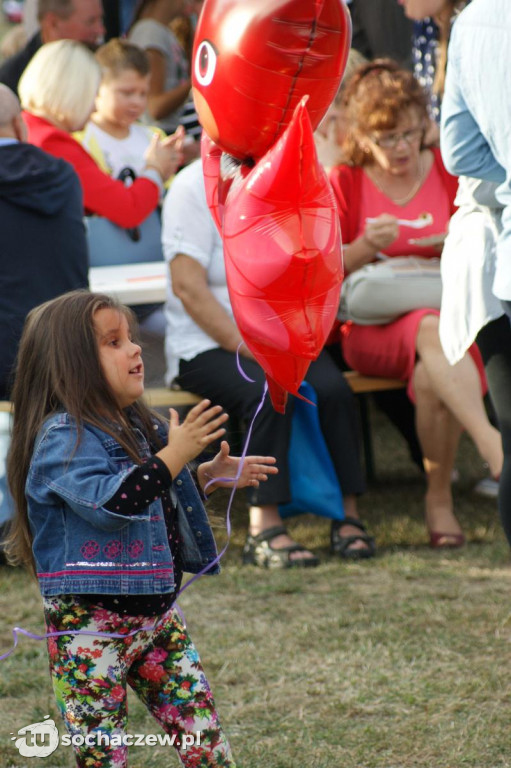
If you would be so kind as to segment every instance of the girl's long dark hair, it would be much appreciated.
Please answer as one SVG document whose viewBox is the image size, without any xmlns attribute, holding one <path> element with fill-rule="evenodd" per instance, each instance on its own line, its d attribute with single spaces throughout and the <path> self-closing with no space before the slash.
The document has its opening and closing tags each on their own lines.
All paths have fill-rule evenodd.
<svg viewBox="0 0 511 768">
<path fill-rule="evenodd" d="M 136 322 L 131 311 L 108 296 L 81 291 L 73 291 L 33 309 L 27 317 L 18 352 L 16 372 L 11 398 L 14 412 L 11 442 L 7 463 L 8 482 L 15 506 L 15 514 L 10 526 L 5 546 L 9 560 L 14 564 L 26 564 L 35 572 L 32 550 L 32 535 L 29 527 L 25 486 L 37 434 L 48 415 L 62 411 L 68 412 L 77 424 L 77 442 L 84 422 L 98 427 L 115 438 L 135 462 L 141 463 L 136 438 L 123 410 L 119 406 L 103 374 L 94 327 L 94 316 L 99 309 L 113 309 L 125 315 L 134 334 L 136 330 Z M 138 400 L 131 408 L 138 425 L 148 439 L 155 441 L 154 415 L 142 401 Z"/>
</svg>

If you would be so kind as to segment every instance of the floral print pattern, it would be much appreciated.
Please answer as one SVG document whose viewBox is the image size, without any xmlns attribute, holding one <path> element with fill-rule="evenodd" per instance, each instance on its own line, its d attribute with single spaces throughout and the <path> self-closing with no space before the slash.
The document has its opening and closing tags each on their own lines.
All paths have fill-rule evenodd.
<svg viewBox="0 0 511 768">
<path fill-rule="evenodd" d="M 48 638 L 48 645 L 51 676 L 58 706 L 70 735 L 104 732 L 110 735 L 127 733 L 127 683 L 131 686 L 167 734 L 176 734 L 178 743 L 184 734 L 201 734 L 200 744 L 186 748 L 175 745 L 182 763 L 187 768 L 236 768 L 230 749 L 219 722 L 210 688 L 202 668 L 199 656 L 176 610 L 171 609 L 161 617 L 125 616 L 92 604 L 77 603 L 73 597 L 44 598 L 45 619 L 48 633 L 69 630 L 71 634 Z M 84 746 L 75 747 L 77 766 L 81 768 L 127 768 L 128 748 L 124 746 Z M 98 636 L 97 632 L 124 635 L 118 638 Z"/>
</svg>

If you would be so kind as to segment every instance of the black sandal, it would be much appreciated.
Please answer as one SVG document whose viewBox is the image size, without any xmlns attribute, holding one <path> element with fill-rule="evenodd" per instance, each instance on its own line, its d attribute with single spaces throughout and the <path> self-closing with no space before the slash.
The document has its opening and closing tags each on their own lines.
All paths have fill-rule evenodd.
<svg viewBox="0 0 511 768">
<path fill-rule="evenodd" d="M 330 542 L 330 549 L 331 553 L 338 556 L 343 559 L 349 559 L 353 560 L 370 558 L 375 556 L 376 550 L 375 541 L 373 537 L 367 534 L 366 528 L 360 520 L 351 517 L 347 517 L 340 521 L 336 519 L 332 521 Z M 340 530 L 345 525 L 350 525 L 355 527 L 362 532 L 359 534 L 354 534 L 346 536 L 341 535 Z M 363 548 L 352 549 L 351 546 L 355 541 L 363 541 L 367 546 Z"/>
<path fill-rule="evenodd" d="M 275 526 L 264 530 L 256 536 L 249 534 L 243 549 L 242 558 L 242 563 L 270 569 L 283 569 L 297 567 L 315 567 L 319 564 L 319 560 L 316 556 L 305 558 L 291 558 L 291 552 L 308 552 L 307 548 L 297 543 L 288 545 L 283 548 L 275 549 L 270 546 L 271 541 L 281 535 L 288 535 L 285 526 Z"/>
</svg>

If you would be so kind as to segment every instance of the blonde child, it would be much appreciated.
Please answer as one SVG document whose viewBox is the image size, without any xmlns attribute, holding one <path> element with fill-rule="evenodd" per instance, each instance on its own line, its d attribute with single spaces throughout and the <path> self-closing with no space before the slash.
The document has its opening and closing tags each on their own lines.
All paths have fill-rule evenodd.
<svg viewBox="0 0 511 768">
<path fill-rule="evenodd" d="M 126 767 L 128 747 L 122 743 L 127 727 L 127 683 L 134 690 L 168 734 L 175 734 L 179 756 L 183 766 L 231 767 L 235 766 L 196 650 L 174 606 L 183 571 L 196 573 L 211 565 L 211 572 L 218 572 L 216 548 L 200 495 L 211 479 L 213 487 L 233 485 L 230 479 L 239 474 L 239 486 L 256 486 L 276 470 L 273 457 L 247 457 L 240 467 L 240 459 L 229 456 L 229 443 L 222 441 L 219 453 L 192 473 L 187 464 L 223 433 L 227 415 L 205 399 L 191 410 L 181 425 L 176 410 L 170 409 L 170 426 L 143 404 L 144 369 L 131 312 L 105 295 L 74 291 L 38 307 L 29 314 L 20 346 L 16 379 L 12 395 L 15 409 L 8 475 L 16 512 L 7 546 L 11 561 L 30 565 L 40 584 L 48 633 L 70 631 L 48 639 L 50 669 L 57 703 L 74 742 L 77 766 Z"/>
</svg>

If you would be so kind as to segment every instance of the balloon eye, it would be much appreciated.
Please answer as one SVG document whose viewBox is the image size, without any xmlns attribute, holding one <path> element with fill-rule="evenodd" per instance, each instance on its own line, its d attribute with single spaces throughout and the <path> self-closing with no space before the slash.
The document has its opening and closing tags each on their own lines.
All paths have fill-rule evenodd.
<svg viewBox="0 0 511 768">
<path fill-rule="evenodd" d="M 212 44 L 208 41 L 203 41 L 198 47 L 195 60 L 195 75 L 199 84 L 205 86 L 209 85 L 212 81 L 216 68 L 217 54 Z"/>
</svg>

